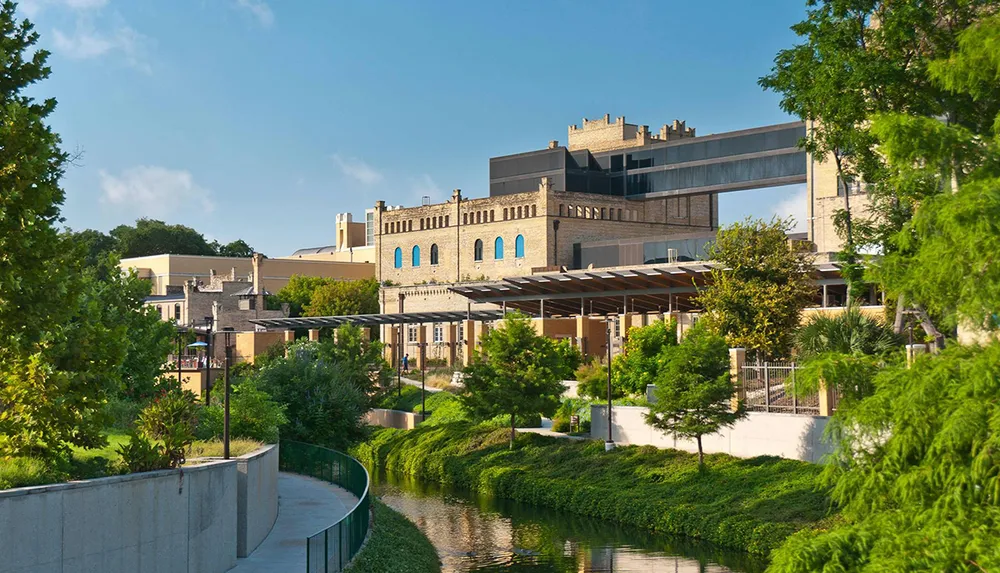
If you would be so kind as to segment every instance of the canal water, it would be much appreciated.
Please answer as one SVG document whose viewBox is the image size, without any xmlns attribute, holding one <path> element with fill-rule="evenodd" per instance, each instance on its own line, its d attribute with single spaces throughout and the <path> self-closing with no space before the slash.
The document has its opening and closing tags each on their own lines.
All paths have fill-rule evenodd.
<svg viewBox="0 0 1000 573">
<path fill-rule="evenodd" d="M 518 573 L 577 573 L 594 572 L 647 573 L 761 573 L 767 565 L 762 559 L 691 540 L 653 534 L 647 531 L 571 514 L 473 494 L 415 480 L 407 476 L 383 473 L 373 476 L 373 490 L 386 504 L 405 515 L 419 527 L 435 546 L 443 564 L 443 573 L 491 572 Z"/>
</svg>

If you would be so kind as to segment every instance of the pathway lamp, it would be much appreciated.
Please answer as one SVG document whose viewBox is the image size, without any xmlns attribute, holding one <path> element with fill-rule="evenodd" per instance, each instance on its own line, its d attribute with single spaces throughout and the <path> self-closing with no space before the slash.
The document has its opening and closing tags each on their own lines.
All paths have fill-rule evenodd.
<svg viewBox="0 0 1000 573">
<path fill-rule="evenodd" d="M 420 354 L 421 376 L 421 410 L 422 420 L 424 420 L 426 415 L 425 408 L 425 372 L 426 350 L 427 343 L 425 342 L 420 343 L 420 348 L 421 356 Z"/>
<path fill-rule="evenodd" d="M 605 451 L 612 451 L 615 447 L 612 431 L 612 326 L 618 318 L 613 314 L 609 314 L 605 320 L 607 327 L 606 331 L 607 337 L 606 341 L 607 353 L 607 436 L 605 444 Z"/>
<path fill-rule="evenodd" d="M 224 398 L 224 459 L 228 460 L 230 457 L 230 375 L 231 353 L 231 336 L 234 332 L 234 327 L 224 327 L 223 331 L 225 335 L 225 363 L 224 386 L 225 395 Z"/>
</svg>

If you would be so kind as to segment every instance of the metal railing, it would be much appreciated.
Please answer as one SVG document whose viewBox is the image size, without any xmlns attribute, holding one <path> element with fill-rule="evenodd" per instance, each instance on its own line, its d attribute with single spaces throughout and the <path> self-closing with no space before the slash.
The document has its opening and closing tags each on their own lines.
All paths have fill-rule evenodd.
<svg viewBox="0 0 1000 573">
<path fill-rule="evenodd" d="M 328 573 L 341 571 L 359 551 L 368 532 L 370 521 L 370 483 L 368 471 L 360 462 L 342 452 L 306 443 L 281 440 L 279 452 L 279 470 L 301 474 L 330 482 L 344 488 L 358 498 L 357 504 L 340 520 L 323 530 L 307 538 L 307 573 Z"/>
<path fill-rule="evenodd" d="M 798 397 L 791 392 L 789 385 L 794 385 L 795 377 L 799 366 L 792 362 L 746 362 L 739 371 L 739 379 L 744 389 L 746 406 L 749 411 L 772 412 L 782 412 L 798 414 L 819 414 L 819 394 L 813 394 L 803 397 Z"/>
</svg>

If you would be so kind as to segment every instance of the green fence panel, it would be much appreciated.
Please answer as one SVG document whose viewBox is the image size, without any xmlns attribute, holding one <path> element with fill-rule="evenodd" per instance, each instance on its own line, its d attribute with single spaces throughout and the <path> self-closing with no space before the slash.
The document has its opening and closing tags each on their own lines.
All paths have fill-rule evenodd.
<svg viewBox="0 0 1000 573">
<path fill-rule="evenodd" d="M 359 501 L 344 517 L 325 529 L 307 538 L 307 573 L 333 573 L 341 571 L 360 549 L 368 532 L 370 521 L 370 479 L 366 468 L 358 461 L 342 452 L 306 443 L 282 440 L 279 449 L 279 471 L 295 473 L 321 479 L 339 486 L 352 493 Z"/>
</svg>

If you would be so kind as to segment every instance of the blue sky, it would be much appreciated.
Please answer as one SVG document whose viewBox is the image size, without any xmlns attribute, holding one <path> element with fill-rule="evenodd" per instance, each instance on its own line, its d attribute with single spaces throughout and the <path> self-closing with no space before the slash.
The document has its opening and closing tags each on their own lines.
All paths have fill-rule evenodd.
<svg viewBox="0 0 1000 573">
<path fill-rule="evenodd" d="M 360 222 L 365 208 L 384 198 L 389 204 L 418 205 L 422 194 L 443 202 L 455 187 L 472 197 L 488 195 L 488 158 L 542 148 L 553 138 L 565 143 L 567 125 L 608 113 L 652 128 L 682 118 L 701 135 L 787 121 L 775 94 L 762 92 L 755 80 L 769 70 L 776 52 L 796 41 L 788 27 L 804 17 L 804 0 L 603 2 L 569 1 L 344 2 L 329 0 L 22 0 L 20 10 L 36 24 L 42 47 L 51 50 L 52 77 L 34 92 L 60 100 L 52 121 L 67 150 L 81 154 L 63 180 L 68 195 L 63 211 L 68 227 L 104 230 L 146 216 L 188 225 L 223 243 L 240 237 L 272 257 L 334 242 L 334 215 L 351 211 Z M 719 213 L 725 223 L 751 215 L 804 214 L 804 188 L 787 188 L 722 195 Z"/>
</svg>

